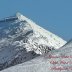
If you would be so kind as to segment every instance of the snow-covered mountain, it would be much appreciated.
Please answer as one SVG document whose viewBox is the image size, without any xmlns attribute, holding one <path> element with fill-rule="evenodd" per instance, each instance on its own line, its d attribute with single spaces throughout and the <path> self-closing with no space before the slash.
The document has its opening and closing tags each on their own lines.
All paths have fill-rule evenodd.
<svg viewBox="0 0 72 72">
<path fill-rule="evenodd" d="M 63 46 L 66 42 L 66 41 L 54 34 L 46 30 L 39 26 L 29 19 L 19 13 L 17 13 L 16 16 L 11 16 L 6 18 L 2 20 L 0 20 L 0 70 L 4 69 L 4 68 L 12 66 L 17 64 L 22 63 L 26 61 L 31 60 L 31 59 L 43 54 L 47 53 L 52 50 L 57 49 Z"/>
<path fill-rule="evenodd" d="M 54 50 L 50 52 L 44 56 L 40 56 L 29 61 L 15 66 L 9 68 L 2 71 L 0 72 L 72 72 L 72 40 L 69 41 L 69 42 L 59 49 L 55 50 Z M 63 62 L 61 63 L 53 64 L 49 63 L 52 61 L 57 61 L 55 62 L 59 61 L 57 62 Z M 49 57 L 50 53 L 52 56 L 56 56 L 60 58 L 51 58 Z M 61 58 L 61 56 L 66 56 L 64 57 L 71 56 L 71 58 Z"/>
</svg>

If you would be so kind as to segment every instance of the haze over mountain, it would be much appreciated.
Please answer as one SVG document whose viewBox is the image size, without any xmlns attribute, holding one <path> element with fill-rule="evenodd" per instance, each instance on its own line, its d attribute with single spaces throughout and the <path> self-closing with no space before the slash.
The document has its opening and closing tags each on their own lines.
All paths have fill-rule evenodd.
<svg viewBox="0 0 72 72">
<path fill-rule="evenodd" d="M 9 67 L 22 63 L 27 62 L 25 61 L 29 61 L 41 55 L 44 55 L 53 50 L 57 50 L 58 49 L 67 43 L 66 42 L 66 41 L 54 34 L 49 31 L 46 30 L 39 26 L 31 20 L 22 15 L 23 14 L 17 13 L 16 16 L 11 16 L 4 19 L 0 20 L 0 70 L 2 70 Z"/>
</svg>

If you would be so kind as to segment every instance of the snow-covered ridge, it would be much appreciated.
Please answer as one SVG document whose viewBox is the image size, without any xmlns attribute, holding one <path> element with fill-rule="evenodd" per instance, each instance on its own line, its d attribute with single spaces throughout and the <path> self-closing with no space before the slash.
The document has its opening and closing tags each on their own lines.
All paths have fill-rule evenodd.
<svg viewBox="0 0 72 72">
<path fill-rule="evenodd" d="M 54 34 L 46 30 L 39 26 L 31 20 L 22 15 L 23 14 L 17 13 L 16 16 L 12 16 L 4 19 L 5 20 L 0 20 L 0 66 L 1 70 L 7 67 L 11 67 L 10 66 L 25 62 L 26 61 L 30 60 L 40 55 L 47 53 L 52 50 L 55 49 L 57 49 L 64 45 L 66 42 L 66 41 Z"/>
<path fill-rule="evenodd" d="M 5 27 L 0 27 L 0 29 L 2 29 L 4 30 L 4 34 L 2 31 L 3 30 L 0 30 L 1 31 L 0 34 L 1 34 L 0 37 L 3 36 L 1 37 L 5 36 L 5 38 L 8 37 L 15 38 L 19 35 L 23 33 L 23 34 L 27 33 L 28 34 L 29 33 L 33 35 L 29 35 L 30 37 L 28 39 L 29 43 L 29 47 L 28 46 L 28 42 L 26 46 L 26 47 L 29 52 L 32 48 L 32 45 L 34 49 L 36 48 L 36 49 L 36 51 L 34 52 L 41 54 L 40 52 L 42 51 L 38 50 L 38 47 L 37 49 L 36 47 L 37 45 L 41 45 L 42 43 L 43 47 L 45 45 L 50 47 L 54 47 L 54 49 L 57 49 L 63 46 L 66 42 L 66 41 L 54 34 L 49 31 L 46 30 L 39 26 L 31 20 L 22 15 L 23 14 L 17 13 L 16 16 L 13 17 L 13 16 L 3 19 L 5 20 L 0 20 L 0 24 L 1 22 L 5 25 L 2 25 Z M 16 33 L 14 34 L 12 36 L 12 33 Z M 8 26 L 6 26 L 7 23 Z M 22 39 L 21 42 L 22 44 Z M 31 48 L 29 48 L 30 46 Z"/>
<path fill-rule="evenodd" d="M 39 33 L 44 36 L 47 37 L 50 42 L 50 44 L 56 48 L 57 49 L 64 45 L 64 44 L 67 42 L 58 36 L 54 34 L 49 31 L 48 31 L 43 28 L 39 26 L 31 20 L 27 18 L 19 13 L 18 13 L 16 14 L 19 20 L 21 21 L 26 20 L 31 26 L 34 31 Z"/>
<path fill-rule="evenodd" d="M 68 63 L 69 64 L 62 64 L 64 63 L 60 64 L 62 63 L 52 64 L 49 62 L 54 60 L 53 59 L 56 61 L 60 62 L 61 61 L 65 62 L 63 61 L 67 62 L 71 62 L 72 60 L 72 58 L 62 58 L 60 57 L 65 55 L 66 56 L 72 56 L 72 40 L 70 40 L 66 45 L 59 49 L 55 50 L 50 53 L 52 56 L 56 56 L 60 58 L 49 58 L 48 54 L 47 54 L 44 56 L 40 56 L 27 62 L 20 64 L 17 65 L 9 68 L 1 71 L 2 72 L 72 72 L 72 70 L 69 68 L 72 67 L 72 64 Z M 61 67 L 59 71 L 59 68 L 58 70 L 54 70 L 50 69 L 53 67 L 57 67 L 57 68 Z M 64 69 L 62 68 L 67 67 L 63 70 L 61 70 L 61 68 Z M 67 69 L 68 68 L 70 69 Z"/>
</svg>

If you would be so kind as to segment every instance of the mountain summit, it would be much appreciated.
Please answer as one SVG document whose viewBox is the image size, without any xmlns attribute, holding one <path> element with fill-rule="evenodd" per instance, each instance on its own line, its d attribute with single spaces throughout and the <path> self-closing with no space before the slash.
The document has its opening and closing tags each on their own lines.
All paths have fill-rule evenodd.
<svg viewBox="0 0 72 72">
<path fill-rule="evenodd" d="M 2 20 L 0 20 L 0 68 L 1 70 L 5 68 L 13 65 L 18 64 L 31 59 L 38 56 L 39 55 L 41 55 L 47 53 L 52 50 L 55 49 L 57 49 L 63 46 L 66 42 L 66 41 L 54 34 L 46 30 L 39 26 L 31 20 L 22 15 L 23 14 L 17 13 L 16 16 L 11 16 L 6 18 Z"/>
<path fill-rule="evenodd" d="M 56 49 L 60 48 L 62 46 L 66 43 L 66 41 L 54 34 L 49 31 L 48 31 L 43 28 L 39 26 L 31 20 L 22 15 L 23 14 L 17 13 L 16 15 L 18 19 L 18 20 L 27 22 L 29 24 L 27 25 L 31 25 L 30 26 L 33 31 L 33 35 L 37 37 L 35 41 L 37 41 L 36 43 L 41 44 L 43 44 L 54 47 Z M 37 40 L 38 38 L 38 41 Z"/>
</svg>

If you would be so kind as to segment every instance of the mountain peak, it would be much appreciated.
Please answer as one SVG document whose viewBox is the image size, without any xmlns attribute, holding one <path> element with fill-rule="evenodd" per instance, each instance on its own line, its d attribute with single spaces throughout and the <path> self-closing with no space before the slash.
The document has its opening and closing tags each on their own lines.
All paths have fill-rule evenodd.
<svg viewBox="0 0 72 72">
<path fill-rule="evenodd" d="M 31 20 L 22 15 L 23 14 L 17 13 L 16 16 L 12 16 L 5 18 L 2 20 L 0 20 L 0 65 L 1 63 L 0 68 L 2 69 L 9 66 L 10 66 L 24 62 L 36 57 L 36 56 L 48 53 L 48 52 L 61 47 L 66 43 L 66 41 L 54 34 L 49 31 L 48 31 L 41 27 Z M 2 65 L 4 65 L 3 68 L 2 68 Z"/>
<path fill-rule="evenodd" d="M 18 12 L 17 11 L 16 16 L 20 21 L 29 19 L 20 13 Z"/>
</svg>

